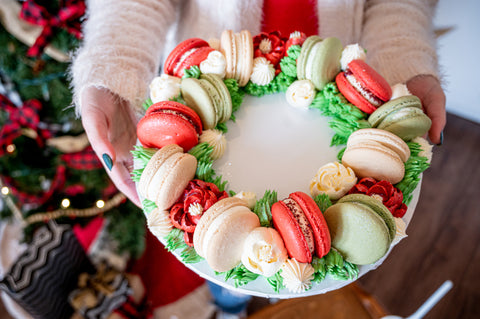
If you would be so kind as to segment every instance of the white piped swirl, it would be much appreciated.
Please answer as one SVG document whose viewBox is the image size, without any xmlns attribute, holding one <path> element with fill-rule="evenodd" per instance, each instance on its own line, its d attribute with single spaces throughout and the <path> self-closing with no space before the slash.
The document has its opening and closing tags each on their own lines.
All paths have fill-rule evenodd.
<svg viewBox="0 0 480 319">
<path fill-rule="evenodd" d="M 200 136 L 199 141 L 201 143 L 208 143 L 213 149 L 211 156 L 212 159 L 215 160 L 223 156 L 227 145 L 227 142 L 222 132 L 218 130 L 214 129 L 204 130 Z"/>
<path fill-rule="evenodd" d="M 250 77 L 251 82 L 258 85 L 266 85 L 270 83 L 274 79 L 275 75 L 275 68 L 266 58 L 262 57 L 258 57 L 253 60 L 253 66 L 252 73 Z"/>
<path fill-rule="evenodd" d="M 173 225 L 170 219 L 169 211 L 163 211 L 157 208 L 151 212 L 147 214 L 147 225 L 151 232 L 158 238 L 163 238 L 169 234 L 173 227 Z"/>
<path fill-rule="evenodd" d="M 294 293 L 301 293 L 307 291 L 311 286 L 311 282 L 314 277 L 314 269 L 312 265 L 308 263 L 299 263 L 295 258 L 289 259 L 283 264 L 281 268 L 282 270 L 281 275 L 283 278 L 283 282 L 286 288 L 290 291 Z"/>
</svg>

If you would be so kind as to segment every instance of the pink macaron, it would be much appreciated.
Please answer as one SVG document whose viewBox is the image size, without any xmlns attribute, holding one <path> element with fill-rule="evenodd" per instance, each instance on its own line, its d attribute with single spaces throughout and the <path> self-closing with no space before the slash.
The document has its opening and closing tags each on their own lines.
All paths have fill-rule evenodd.
<svg viewBox="0 0 480 319">
<path fill-rule="evenodd" d="M 198 138 L 202 131 L 202 124 L 198 115 L 190 108 L 180 103 L 172 101 L 161 101 L 149 107 L 144 117 L 139 122 L 137 126 L 137 135 L 142 145 L 148 148 L 161 148 L 169 144 L 176 144 L 183 148 L 185 152 L 189 150 L 198 143 Z"/>
<path fill-rule="evenodd" d="M 199 66 L 199 64 L 207 58 L 210 52 L 215 51 L 209 45 L 206 41 L 198 38 L 191 38 L 182 42 L 175 47 L 169 55 L 166 60 L 164 66 L 164 72 L 169 75 L 180 77 L 184 76 L 184 70 L 189 68 L 194 65 Z"/>
<path fill-rule="evenodd" d="M 347 69 L 336 76 L 336 83 L 340 92 L 344 95 L 347 100 L 356 106 L 361 110 L 369 114 L 373 113 L 376 109 L 391 98 L 392 94 L 391 88 L 387 81 L 377 72 L 365 62 L 362 60 L 353 60 L 348 64 Z"/>
<path fill-rule="evenodd" d="M 304 192 L 293 192 L 289 197 L 274 204 L 271 209 L 273 222 L 276 229 L 284 240 L 285 246 L 290 257 L 295 259 L 300 262 L 311 263 L 314 254 L 321 258 L 329 252 L 331 243 L 328 226 L 320 210 L 312 198 Z"/>
</svg>

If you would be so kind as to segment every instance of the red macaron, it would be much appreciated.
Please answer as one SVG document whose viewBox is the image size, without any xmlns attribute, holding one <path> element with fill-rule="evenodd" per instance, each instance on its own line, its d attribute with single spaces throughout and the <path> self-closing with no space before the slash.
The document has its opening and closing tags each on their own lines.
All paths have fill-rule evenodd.
<svg viewBox="0 0 480 319">
<path fill-rule="evenodd" d="M 180 77 L 184 76 L 184 70 L 194 65 L 199 66 L 199 64 L 207 58 L 210 52 L 215 50 L 209 46 L 207 41 L 197 38 L 191 38 L 182 42 L 175 47 L 169 55 L 166 60 L 164 66 L 164 72 L 169 75 Z"/>
<path fill-rule="evenodd" d="M 340 92 L 344 95 L 347 100 L 356 106 L 361 110 L 369 114 L 373 113 L 376 109 L 391 98 L 392 92 L 390 85 L 388 83 L 382 76 L 366 63 L 362 60 L 353 60 L 348 64 L 347 69 L 336 76 L 336 83 Z"/>
<path fill-rule="evenodd" d="M 314 254 L 320 258 L 329 252 L 331 245 L 331 241 L 328 226 L 320 210 L 312 198 L 304 192 L 294 192 L 287 198 L 273 204 L 271 211 L 275 229 L 279 232 L 284 241 L 288 253 L 291 258 L 295 258 L 298 262 L 311 263 Z"/>
<path fill-rule="evenodd" d="M 180 103 L 172 101 L 161 101 L 149 107 L 144 117 L 139 122 L 137 126 L 137 135 L 139 140 L 144 147 L 151 148 L 161 148 L 169 144 L 176 144 L 183 148 L 185 152 L 189 150 L 198 143 L 198 138 L 202 131 L 202 124 L 198 115 L 190 108 Z"/>
</svg>

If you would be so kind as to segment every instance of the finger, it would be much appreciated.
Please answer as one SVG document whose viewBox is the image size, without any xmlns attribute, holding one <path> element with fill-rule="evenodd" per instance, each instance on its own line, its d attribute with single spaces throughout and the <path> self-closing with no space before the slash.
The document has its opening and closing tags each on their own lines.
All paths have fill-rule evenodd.
<svg viewBox="0 0 480 319">
<path fill-rule="evenodd" d="M 92 147 L 96 153 L 99 158 L 102 159 L 103 164 L 107 167 L 109 171 L 112 169 L 112 165 L 116 162 L 116 154 L 113 146 L 108 138 L 109 124 L 108 120 L 104 113 L 95 108 L 85 108 L 82 114 L 82 124 L 84 128 Z M 111 163 L 105 162 L 104 153 L 110 157 Z"/>
<path fill-rule="evenodd" d="M 428 95 L 428 96 L 425 100 L 424 106 L 425 112 L 429 117 L 432 121 L 432 125 L 429 131 L 429 137 L 432 143 L 439 145 L 442 141 L 441 135 L 443 131 L 446 124 L 445 97 L 442 90 L 437 90 Z"/>
<path fill-rule="evenodd" d="M 129 170 L 125 165 L 115 165 L 112 170 L 109 174 L 112 180 L 115 181 L 115 184 L 119 190 L 129 198 L 133 203 L 139 207 L 142 207 L 141 202 L 137 193 L 135 185 L 131 178 Z"/>
</svg>

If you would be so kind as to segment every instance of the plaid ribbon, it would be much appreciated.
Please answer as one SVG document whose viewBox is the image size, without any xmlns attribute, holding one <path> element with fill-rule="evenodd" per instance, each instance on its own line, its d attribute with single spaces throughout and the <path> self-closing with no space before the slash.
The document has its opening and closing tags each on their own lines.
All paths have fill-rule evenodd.
<svg viewBox="0 0 480 319">
<path fill-rule="evenodd" d="M 114 310 L 114 314 L 115 313 L 126 319 L 153 318 L 153 310 L 151 304 L 147 299 L 145 295 L 139 304 L 136 304 L 132 297 L 130 296 L 127 297 L 127 301 L 118 308 Z"/>
<path fill-rule="evenodd" d="M 38 57 L 42 54 L 45 47 L 49 44 L 55 33 L 55 28 L 61 28 L 65 29 L 79 39 L 82 37 L 81 28 L 81 23 L 80 19 L 85 13 L 85 2 L 82 0 L 60 0 L 59 3 L 60 8 L 57 13 L 52 13 L 43 5 L 44 1 L 38 0 L 27 0 L 23 3 L 20 15 L 21 18 L 28 22 L 36 25 L 43 26 L 43 30 L 36 40 L 32 47 L 27 51 L 27 55 L 33 57 Z"/>
<path fill-rule="evenodd" d="M 4 95 L 0 93 L 0 110 L 1 110 L 7 113 L 8 118 L 5 124 L 0 129 L 0 157 L 4 154 L 6 146 L 12 144 L 14 139 L 18 137 L 22 134 L 22 128 L 29 128 L 37 132 L 36 141 L 42 148 L 45 140 L 51 137 L 51 133 L 47 130 L 38 128 L 40 121 L 39 113 L 42 107 L 41 102 L 35 99 L 32 99 L 25 102 L 22 107 L 17 107 Z"/>
<path fill-rule="evenodd" d="M 61 165 L 57 167 L 56 172 L 51 184 L 48 190 L 40 194 L 31 194 L 21 191 L 17 189 L 13 178 L 7 176 L 3 176 L 4 182 L 9 188 L 12 194 L 18 201 L 21 207 L 26 204 L 38 207 L 42 205 L 47 202 L 54 193 L 62 189 L 65 183 L 66 179 L 66 170 L 65 166 Z"/>
<path fill-rule="evenodd" d="M 102 168 L 102 164 L 90 145 L 83 150 L 78 152 L 68 153 L 61 155 L 61 159 L 65 162 L 68 167 L 73 169 L 80 170 L 90 170 Z"/>
</svg>

